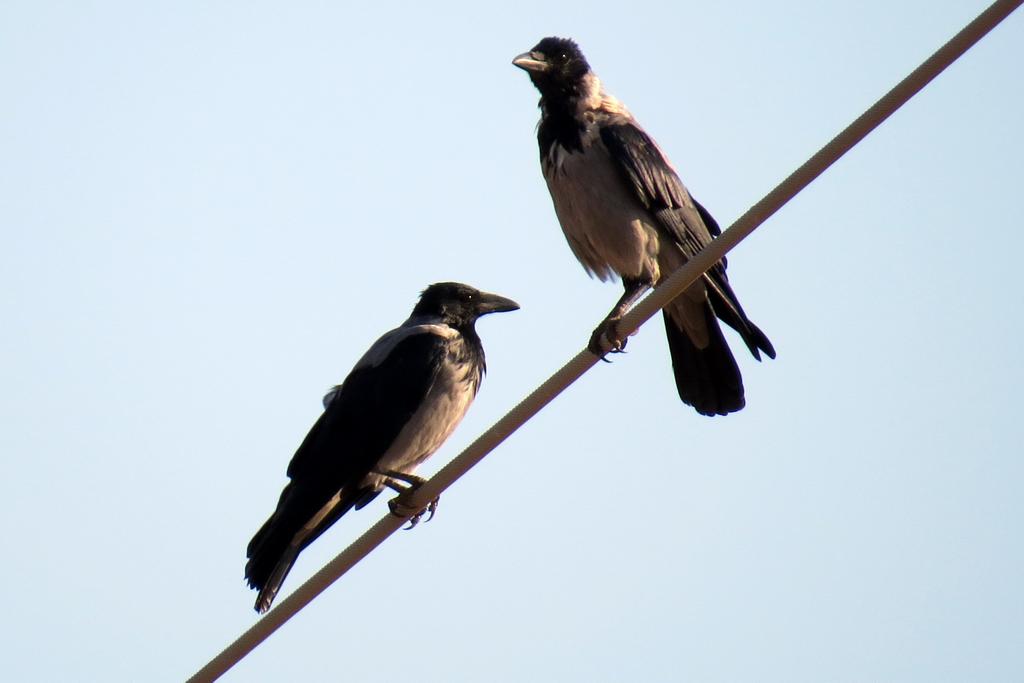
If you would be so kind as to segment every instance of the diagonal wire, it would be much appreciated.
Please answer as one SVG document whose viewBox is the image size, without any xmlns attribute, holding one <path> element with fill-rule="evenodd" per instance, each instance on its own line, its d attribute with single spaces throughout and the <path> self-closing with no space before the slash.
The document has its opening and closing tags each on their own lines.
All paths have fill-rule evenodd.
<svg viewBox="0 0 1024 683">
<path fill-rule="evenodd" d="M 997 0 L 743 215 L 729 228 L 664 281 L 621 320 L 617 329 L 625 335 L 634 331 L 701 276 L 709 268 L 898 109 L 1022 4 L 1024 0 Z M 392 515 L 386 515 L 189 679 L 187 683 L 204 683 L 216 680 L 402 526 L 406 520 Z M 419 488 L 402 496 L 402 502 L 412 509 L 422 509 L 598 362 L 594 355 L 584 349 L 511 410 Z"/>
</svg>

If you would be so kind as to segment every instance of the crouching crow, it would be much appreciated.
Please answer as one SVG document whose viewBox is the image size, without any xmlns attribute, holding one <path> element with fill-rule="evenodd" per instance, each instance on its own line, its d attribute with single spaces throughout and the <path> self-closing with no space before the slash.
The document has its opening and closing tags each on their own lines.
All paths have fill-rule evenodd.
<svg viewBox="0 0 1024 683">
<path fill-rule="evenodd" d="M 248 544 L 245 575 L 250 587 L 260 591 L 254 608 L 260 613 L 267 612 L 299 553 L 345 513 L 369 504 L 386 486 L 402 491 L 423 482 L 413 471 L 442 445 L 460 422 L 476 394 L 485 371 L 484 349 L 474 327 L 480 315 L 519 309 L 514 301 L 455 282 L 430 285 L 422 294 L 409 319 L 374 343 L 344 380 L 323 398 L 324 410 L 292 458 L 286 473 L 290 480 L 281 495 L 276 510 Z M 436 500 L 425 510 L 413 515 L 413 525 L 425 511 L 434 514 Z"/>
</svg>

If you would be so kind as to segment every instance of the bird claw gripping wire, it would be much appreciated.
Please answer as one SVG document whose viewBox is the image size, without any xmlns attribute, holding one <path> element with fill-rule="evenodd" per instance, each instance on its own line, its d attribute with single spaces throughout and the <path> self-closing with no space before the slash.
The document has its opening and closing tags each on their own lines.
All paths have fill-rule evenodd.
<svg viewBox="0 0 1024 683">
<path fill-rule="evenodd" d="M 385 477 L 384 484 L 402 495 L 388 501 L 389 509 L 393 515 L 409 519 L 409 526 L 404 529 L 411 530 L 419 523 L 424 514 L 428 515 L 424 522 L 429 522 L 433 517 L 438 507 L 440 497 L 435 498 L 424 508 L 417 508 L 411 507 L 402 502 L 402 498 L 418 489 L 427 480 L 416 475 L 392 470 L 376 472 Z"/>
<path fill-rule="evenodd" d="M 628 337 L 620 337 L 617 330 L 619 318 L 610 317 L 605 320 L 594 330 L 588 343 L 588 350 L 595 355 L 602 361 L 610 363 L 611 361 L 607 359 L 607 354 L 625 353 Z"/>
<path fill-rule="evenodd" d="M 406 530 L 410 530 L 417 526 L 425 513 L 427 517 L 423 522 L 429 522 L 434 516 L 438 507 L 439 501 L 439 497 L 431 501 L 426 508 L 417 509 L 408 506 L 401 502 L 401 496 L 387 502 L 392 514 L 399 517 L 407 518 L 409 522 L 409 526 L 403 528 Z"/>
</svg>

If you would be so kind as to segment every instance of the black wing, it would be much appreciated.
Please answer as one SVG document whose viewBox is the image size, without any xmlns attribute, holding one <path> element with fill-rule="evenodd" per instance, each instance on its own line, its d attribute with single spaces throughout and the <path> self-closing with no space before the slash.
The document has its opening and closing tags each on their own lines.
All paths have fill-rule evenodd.
<svg viewBox="0 0 1024 683">
<path fill-rule="evenodd" d="M 666 232 L 674 238 L 688 256 L 693 255 L 712 240 L 712 229 L 705 221 L 701 215 L 711 216 L 696 204 L 683 184 L 651 138 L 641 129 L 632 123 L 601 126 L 600 136 L 612 159 L 643 205 L 655 215 Z M 719 227 L 712 221 L 716 232 Z"/>
<path fill-rule="evenodd" d="M 323 414 L 300 446 L 289 465 L 287 475 L 294 480 L 310 477 L 318 479 L 328 478 L 339 487 L 362 477 L 369 473 L 422 402 L 436 378 L 447 350 L 448 339 L 436 334 L 423 332 L 412 334 L 398 342 L 378 365 L 355 368 L 335 391 Z"/>
<path fill-rule="evenodd" d="M 633 123 L 602 126 L 600 135 L 613 160 L 644 206 L 653 213 L 662 228 L 673 238 L 688 257 L 695 254 L 721 233 L 719 225 L 705 208 L 693 199 L 655 143 L 643 130 Z M 730 286 L 726 272 L 727 261 L 724 257 L 708 270 L 704 278 L 716 315 L 743 336 L 745 342 L 755 357 L 759 358 L 759 349 L 774 357 L 774 350 L 765 336 L 750 322 Z"/>
<path fill-rule="evenodd" d="M 287 472 L 291 480 L 282 493 L 276 510 L 250 542 L 247 552 L 246 576 L 251 586 L 261 591 L 255 606 L 262 613 L 268 609 L 300 551 L 320 535 L 352 507 L 362 507 L 378 494 L 371 488 L 359 488 L 360 482 L 374 467 L 424 400 L 439 372 L 447 351 L 447 338 L 424 330 L 413 333 L 397 342 L 376 365 L 357 366 L 340 386 L 336 387 L 322 414 L 294 455 Z M 340 497 L 331 508 L 324 508 L 340 492 Z M 316 525 L 302 531 L 316 517 Z"/>
</svg>

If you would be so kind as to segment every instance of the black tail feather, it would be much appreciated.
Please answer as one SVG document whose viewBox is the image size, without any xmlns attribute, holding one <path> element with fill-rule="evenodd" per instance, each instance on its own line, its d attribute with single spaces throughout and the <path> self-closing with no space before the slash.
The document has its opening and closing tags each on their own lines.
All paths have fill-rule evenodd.
<svg viewBox="0 0 1024 683">
<path fill-rule="evenodd" d="M 254 607 L 258 613 L 263 614 L 269 610 L 284 581 L 298 557 L 298 549 L 289 545 L 273 567 L 269 575 L 259 588 L 259 592 Z M 250 587 L 255 587 L 250 579 Z"/>
<path fill-rule="evenodd" d="M 749 350 L 756 360 L 761 360 L 760 352 L 764 352 L 768 357 L 774 359 L 776 354 L 773 346 L 764 333 L 753 323 L 747 317 L 733 291 L 723 270 L 715 273 L 710 272 L 705 274 L 704 281 L 707 286 L 707 293 L 713 309 L 718 318 L 738 332 Z"/>
<path fill-rule="evenodd" d="M 286 496 L 290 493 L 290 484 L 283 493 L 277 510 L 263 525 L 250 542 L 247 549 L 248 561 L 245 567 L 245 577 L 250 587 L 260 591 L 254 608 L 260 613 L 267 612 L 280 587 L 298 556 L 299 548 L 292 543 L 303 522 L 295 515 L 290 513 Z"/>
<path fill-rule="evenodd" d="M 285 487 L 275 512 L 264 524 L 249 543 L 247 550 L 248 561 L 245 568 L 245 577 L 250 587 L 260 591 L 254 608 L 262 614 L 268 610 L 300 552 L 357 503 L 367 497 L 365 491 L 360 491 L 354 496 L 344 496 L 313 529 L 298 539 L 299 532 L 324 506 L 324 501 L 332 499 L 334 493 L 324 491 L 298 491 L 294 482 Z"/>
<path fill-rule="evenodd" d="M 741 374 L 709 302 L 704 306 L 705 320 L 710 340 L 706 348 L 700 349 L 693 343 L 687 333 L 673 321 L 668 311 L 663 314 L 678 394 L 683 402 L 693 407 L 701 414 L 709 416 L 724 415 L 738 411 L 745 406 L 744 391 Z"/>
</svg>

